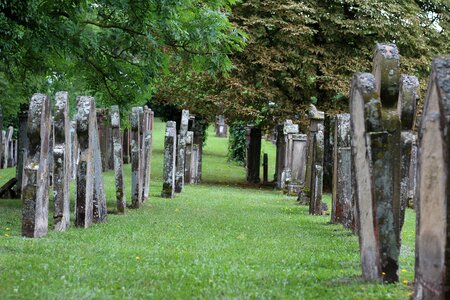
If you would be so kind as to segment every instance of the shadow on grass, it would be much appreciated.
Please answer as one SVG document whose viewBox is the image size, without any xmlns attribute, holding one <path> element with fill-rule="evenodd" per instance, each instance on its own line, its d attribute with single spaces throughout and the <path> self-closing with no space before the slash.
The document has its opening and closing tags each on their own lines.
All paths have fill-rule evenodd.
<svg viewBox="0 0 450 300">
<path fill-rule="evenodd" d="M 237 187 L 245 189 L 269 190 L 274 190 L 274 185 L 272 184 L 262 184 L 264 183 L 256 184 L 252 184 L 240 181 L 220 181 L 214 180 L 202 179 L 200 185 L 213 186 Z"/>
</svg>

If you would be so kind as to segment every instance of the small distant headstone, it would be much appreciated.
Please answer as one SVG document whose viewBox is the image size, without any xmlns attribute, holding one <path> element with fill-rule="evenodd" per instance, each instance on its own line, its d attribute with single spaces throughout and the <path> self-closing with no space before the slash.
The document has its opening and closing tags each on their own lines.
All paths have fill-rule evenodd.
<svg viewBox="0 0 450 300">
<path fill-rule="evenodd" d="M 216 117 L 216 136 L 219 137 L 227 137 L 227 136 L 228 127 L 225 121 L 225 117 L 222 115 L 220 115 Z"/>
<path fill-rule="evenodd" d="M 141 175 L 142 173 L 141 169 L 142 165 L 141 160 L 141 114 L 140 114 L 142 107 L 133 107 L 132 110 L 130 122 L 131 124 L 131 150 L 132 184 L 132 208 L 139 208 L 142 201 L 142 194 L 141 189 L 143 185 L 141 179 L 142 179 Z"/>
<path fill-rule="evenodd" d="M 166 125 L 165 139 L 164 148 L 164 154 L 163 177 L 163 187 L 161 195 L 164 198 L 173 198 L 175 191 L 175 182 L 176 160 L 176 122 L 172 121 L 168 121 Z"/>
<path fill-rule="evenodd" d="M 58 92 L 55 97 L 54 118 L 54 136 L 53 159 L 54 163 L 53 178 L 54 212 L 53 218 L 54 220 L 54 227 L 56 231 L 65 231 L 70 225 L 70 192 L 69 188 L 70 176 L 70 130 L 71 128 L 68 113 L 68 92 Z"/>
<path fill-rule="evenodd" d="M 4 160 L 3 158 L 4 166 L 3 166 L 6 170 L 6 168 L 10 167 L 10 157 L 12 140 L 13 132 L 13 128 L 11 125 L 6 131 L 4 145 Z"/>
<path fill-rule="evenodd" d="M 50 111 L 50 102 L 48 96 L 41 94 L 34 94 L 30 101 L 27 131 L 29 142 L 29 151 L 24 166 L 23 174 L 22 197 L 22 235 L 26 237 L 41 237 L 46 235 L 48 231 L 48 203 L 49 197 L 48 192 L 49 184 L 48 180 L 49 166 L 48 162 L 49 156 L 50 124 L 51 120 Z"/>
</svg>

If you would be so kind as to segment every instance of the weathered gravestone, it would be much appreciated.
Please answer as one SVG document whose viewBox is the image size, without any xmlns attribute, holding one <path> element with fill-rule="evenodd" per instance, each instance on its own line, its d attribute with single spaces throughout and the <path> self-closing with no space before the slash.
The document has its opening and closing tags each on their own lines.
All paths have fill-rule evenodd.
<svg viewBox="0 0 450 300">
<path fill-rule="evenodd" d="M 71 149 L 70 147 L 71 155 L 71 179 L 75 179 L 76 177 L 78 160 L 79 158 L 79 148 L 77 136 L 76 131 L 76 121 L 71 121 L 70 137 L 71 143 Z"/>
<path fill-rule="evenodd" d="M 402 172 L 401 162 L 403 157 L 410 155 L 411 147 L 411 141 L 401 134 L 402 128 L 406 131 L 411 130 L 415 112 L 415 81 L 414 77 L 404 76 L 400 77 L 399 70 L 399 52 L 394 44 L 377 44 L 373 67 L 373 75 L 366 73 L 355 74 L 353 81 L 351 96 L 353 170 L 356 184 L 355 196 L 359 221 L 359 231 L 363 276 L 370 280 L 382 280 L 386 282 L 394 282 L 398 280 L 398 260 L 400 249 L 400 232 L 403 222 L 404 209 L 400 199 L 400 192 Z M 403 89 L 399 94 L 399 87 Z M 414 82 L 410 85 L 407 81 Z"/>
<path fill-rule="evenodd" d="M 101 154 L 102 166 L 103 171 L 111 170 L 114 169 L 112 135 L 109 117 L 110 113 L 108 109 L 97 109 L 97 120 L 100 149 Z"/>
<path fill-rule="evenodd" d="M 227 137 L 228 126 L 227 125 L 225 121 L 225 117 L 222 115 L 220 115 L 216 117 L 216 121 L 215 125 L 216 129 L 216 136 L 219 137 Z"/>
<path fill-rule="evenodd" d="M 323 172 L 324 150 L 324 128 L 323 124 L 317 124 L 317 132 L 314 134 L 312 142 L 311 163 L 311 191 L 309 203 L 309 213 L 315 215 L 322 215 L 324 209 L 322 200 L 323 188 Z"/>
<path fill-rule="evenodd" d="M 123 164 L 122 141 L 120 127 L 120 117 L 119 106 L 115 105 L 111 107 L 111 123 L 113 143 L 114 167 L 115 174 L 116 196 L 116 205 L 118 213 L 125 213 L 126 207 L 126 201 L 124 184 L 123 171 Z"/>
<path fill-rule="evenodd" d="M 184 178 L 185 184 L 190 184 L 192 179 L 191 176 L 191 171 L 193 167 L 193 158 L 192 154 L 193 140 L 193 133 L 192 131 L 188 131 L 186 136 L 186 140 L 185 161 L 185 171 Z"/>
<path fill-rule="evenodd" d="M 204 132 L 203 128 L 204 120 L 199 119 L 195 119 L 195 116 L 191 115 L 190 115 L 191 131 L 195 132 L 194 133 L 194 137 L 193 144 L 197 145 L 197 152 L 195 156 L 195 163 L 196 170 L 194 171 L 195 177 L 193 177 L 193 179 L 192 183 L 200 183 L 202 178 L 202 162 L 203 146 Z"/>
<path fill-rule="evenodd" d="M 152 137 L 153 131 L 152 133 L 153 127 L 153 113 L 146 105 L 144 108 L 144 117 L 143 126 L 144 128 L 142 149 L 143 153 L 143 186 L 144 184 L 143 190 L 143 194 L 142 198 L 145 203 L 148 200 L 150 191 L 151 162 L 152 154 Z"/>
<path fill-rule="evenodd" d="M 20 111 L 18 115 L 19 119 L 18 145 L 18 155 L 16 173 L 17 183 L 15 187 L 16 194 L 20 197 L 22 187 L 23 169 L 24 163 L 26 160 L 29 145 L 28 144 L 27 128 L 28 118 L 28 109 L 29 109 L 28 105 L 22 105 Z"/>
<path fill-rule="evenodd" d="M 347 228 L 354 228 L 353 204 L 352 181 L 352 174 L 351 169 L 352 165 L 351 160 L 351 146 L 350 123 L 350 114 L 338 114 L 335 118 L 333 158 L 334 164 L 333 163 L 332 206 L 331 219 L 333 223 L 341 223 Z"/>
<path fill-rule="evenodd" d="M 321 172 L 323 175 L 323 171 L 320 164 L 316 170 L 315 164 L 315 160 L 316 161 L 321 159 L 316 157 L 315 152 L 318 145 L 314 143 L 315 137 L 318 133 L 320 125 L 322 126 L 321 128 L 323 129 L 324 116 L 324 112 L 320 111 L 312 104 L 308 113 L 309 121 L 309 125 L 307 139 L 307 145 L 305 179 L 303 188 L 300 190 L 298 199 L 301 205 L 311 205 L 312 190 L 320 191 L 322 184 L 319 180 L 317 181 L 314 175 L 317 174 L 319 179 Z M 323 138 L 318 141 L 322 140 L 323 142 Z M 317 188 L 314 186 L 317 185 Z"/>
<path fill-rule="evenodd" d="M 176 129 L 176 122 L 172 121 L 168 121 L 166 125 L 165 139 L 164 148 L 164 154 L 163 177 L 163 187 L 161 195 L 164 198 L 174 198 L 175 186 L 176 164 L 176 136 L 177 138 Z"/>
<path fill-rule="evenodd" d="M 130 120 L 131 126 L 131 150 L 132 184 L 132 208 L 139 208 L 142 201 L 142 186 L 143 188 L 142 175 L 141 148 L 141 132 L 142 128 L 141 123 L 141 107 L 133 107 Z"/>
<path fill-rule="evenodd" d="M 69 184 L 71 175 L 70 172 L 70 157 L 71 153 L 70 148 L 70 131 L 71 127 L 68 113 L 69 107 L 68 92 L 58 92 L 55 96 L 54 119 L 54 136 L 53 159 L 54 163 L 53 178 L 54 212 L 53 218 L 54 220 L 54 227 L 56 231 L 65 231 L 70 225 L 70 195 Z"/>
<path fill-rule="evenodd" d="M 41 237 L 46 235 L 48 231 L 48 204 L 49 196 L 48 192 L 49 184 L 48 180 L 49 166 L 49 153 L 50 125 L 51 120 L 50 111 L 50 102 L 48 96 L 41 94 L 34 94 L 30 101 L 27 131 L 29 143 L 29 151 L 24 166 L 23 174 L 22 197 L 22 235 L 26 237 Z"/>
<path fill-rule="evenodd" d="M 247 182 L 255 184 L 260 182 L 260 170 L 261 154 L 260 156 L 261 148 L 261 129 L 257 127 L 253 126 L 248 126 L 246 130 L 247 130 L 247 141 L 246 160 L 246 164 Z"/>
<path fill-rule="evenodd" d="M 5 169 L 11 166 L 9 164 L 10 162 L 10 154 L 11 152 L 10 148 L 12 143 L 13 131 L 14 131 L 12 126 L 10 126 L 6 131 L 4 142 L 4 149 L 3 166 Z"/>
<path fill-rule="evenodd" d="M 126 128 L 123 132 L 123 146 L 122 144 L 123 152 L 123 160 L 124 164 L 129 164 L 131 159 L 130 158 L 130 140 L 131 132 L 130 128 Z"/>
<path fill-rule="evenodd" d="M 199 166 L 198 168 L 199 158 L 199 147 L 197 144 L 193 144 L 192 149 L 191 160 L 192 164 L 190 177 L 191 177 L 191 183 L 195 184 L 200 182 L 199 176 L 198 174 Z"/>
<path fill-rule="evenodd" d="M 76 199 L 75 226 L 88 228 L 94 222 L 101 222 L 105 221 L 107 216 L 106 203 L 102 173 L 102 166 L 96 118 L 95 98 L 86 96 L 77 97 L 77 132 L 80 154 L 77 168 Z"/>
<path fill-rule="evenodd" d="M 182 110 L 182 114 L 178 138 L 176 165 L 175 191 L 177 193 L 181 193 L 184 185 L 185 158 L 186 142 L 188 129 L 189 115 L 189 110 Z"/>
<path fill-rule="evenodd" d="M 290 141 L 291 146 L 290 157 L 290 168 L 291 172 L 290 175 L 290 179 L 287 186 L 289 195 L 298 195 L 301 189 L 304 185 L 306 169 L 306 162 L 307 140 L 307 134 L 293 134 Z"/>
<path fill-rule="evenodd" d="M 450 234 L 449 228 L 450 220 L 450 155 L 450 57 L 433 59 L 432 72 L 428 84 L 428 90 L 419 131 L 417 198 L 416 258 L 415 273 L 414 299 L 450 299 L 450 244 L 449 240 Z"/>
<path fill-rule="evenodd" d="M 283 130 L 278 133 L 277 139 L 281 139 L 283 141 L 278 141 L 277 146 L 277 154 L 278 160 L 277 181 L 277 187 L 283 190 L 291 180 L 292 175 L 291 170 L 292 172 L 293 144 L 293 135 L 298 133 L 299 129 L 297 124 L 293 124 L 292 120 L 286 120 L 283 125 Z"/>
<path fill-rule="evenodd" d="M 418 143 L 418 135 L 414 133 L 414 137 L 412 143 L 411 158 L 409 172 L 409 186 L 408 184 L 409 190 L 408 195 L 407 206 L 411 208 L 415 208 L 416 197 L 417 175 Z"/>
</svg>

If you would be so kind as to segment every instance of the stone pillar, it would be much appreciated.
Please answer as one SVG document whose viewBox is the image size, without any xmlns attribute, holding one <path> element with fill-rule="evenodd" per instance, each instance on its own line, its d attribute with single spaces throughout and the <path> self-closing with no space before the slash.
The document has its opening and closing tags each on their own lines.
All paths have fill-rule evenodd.
<svg viewBox="0 0 450 300">
<path fill-rule="evenodd" d="M 322 195 L 323 191 L 323 172 L 324 150 L 324 128 L 323 124 L 317 124 L 317 132 L 314 134 L 312 147 L 313 147 L 312 153 L 312 157 L 311 184 L 311 190 L 309 210 L 310 214 L 317 215 L 322 215 L 323 213 Z"/>
<path fill-rule="evenodd" d="M 199 161 L 199 147 L 197 144 L 193 144 L 192 146 L 191 163 L 191 172 L 190 176 L 191 180 L 190 182 L 194 184 L 196 184 L 200 182 L 198 175 L 198 171 L 199 169 L 198 165 Z"/>
<path fill-rule="evenodd" d="M 150 190 L 150 176 L 151 172 L 152 140 L 152 133 L 153 113 L 146 105 L 144 108 L 144 124 L 143 145 L 142 145 L 144 165 L 143 168 L 143 197 L 144 202 L 148 201 Z"/>
<path fill-rule="evenodd" d="M 419 132 L 418 170 L 417 189 L 416 249 L 414 299 L 450 299 L 450 281 L 448 275 L 450 271 L 450 251 L 449 234 L 450 212 L 450 163 L 449 159 L 450 147 L 450 88 L 449 84 L 450 72 L 450 57 L 434 58 L 428 85 L 427 95 L 424 107 Z"/>
<path fill-rule="evenodd" d="M 397 111 L 401 118 L 401 142 L 400 183 L 400 213 L 398 239 L 400 239 L 405 216 L 405 211 L 408 203 L 410 180 L 410 167 L 413 144 L 415 141 L 415 135 L 413 131 L 416 118 L 416 109 L 418 98 L 419 80 L 414 76 L 401 75 L 400 79 L 399 94 L 399 99 L 397 107 Z"/>
<path fill-rule="evenodd" d="M 120 127 L 120 117 L 119 106 L 115 105 L 111 107 L 111 123 L 113 143 L 114 165 L 115 174 L 116 196 L 116 205 L 118 213 L 125 213 L 126 207 L 126 201 L 124 184 L 123 173 L 123 164 L 122 141 Z"/>
<path fill-rule="evenodd" d="M 284 132 L 284 124 L 277 124 L 274 130 L 276 133 L 276 163 L 275 168 L 274 181 L 276 182 L 276 186 L 278 189 L 282 189 L 282 176 L 285 164 L 285 157 L 286 139 L 285 141 L 283 130 Z"/>
<path fill-rule="evenodd" d="M 109 117 L 110 113 L 108 109 L 97 109 L 97 116 L 98 132 L 100 147 L 102 167 L 103 171 L 107 171 L 113 169 L 113 166 L 110 165 L 111 161 L 112 147 L 111 128 L 109 124 Z"/>
<path fill-rule="evenodd" d="M 23 171 L 24 163 L 26 160 L 29 145 L 28 144 L 27 130 L 28 114 L 28 105 L 21 107 L 20 113 L 18 114 L 19 120 L 18 144 L 18 156 L 16 172 L 17 183 L 15 187 L 16 194 L 20 197 L 20 193 L 22 189 L 22 185 Z"/>
<path fill-rule="evenodd" d="M 292 170 L 293 150 L 293 138 L 292 140 L 294 134 L 298 134 L 299 130 L 298 125 L 292 123 L 292 120 L 286 120 L 284 124 L 283 128 L 284 148 L 284 153 L 280 153 L 285 157 L 279 160 L 284 162 L 283 170 L 281 174 L 280 187 L 282 190 L 288 185 L 291 180 L 292 174 L 291 175 Z"/>
<path fill-rule="evenodd" d="M 4 166 L 3 166 L 5 169 L 9 167 L 10 157 L 10 149 L 12 141 L 13 132 L 13 128 L 11 125 L 6 131 L 4 146 L 4 156 L 3 160 Z"/>
<path fill-rule="evenodd" d="M 216 117 L 216 137 L 227 137 L 228 126 L 227 125 L 225 121 L 225 117 L 222 115 L 220 115 Z"/>
<path fill-rule="evenodd" d="M 247 158 L 246 160 L 247 182 L 255 184 L 260 182 L 260 164 L 261 158 L 260 154 L 261 150 L 261 129 L 250 125 L 247 129 Z"/>
<path fill-rule="evenodd" d="M 176 164 L 176 122 L 172 121 L 167 121 L 165 136 L 164 153 L 163 178 L 163 187 L 161 195 L 164 198 L 174 198 L 175 186 Z"/>
<path fill-rule="evenodd" d="M 123 159 L 124 164 L 129 164 L 130 162 L 130 130 L 129 128 L 125 128 L 123 132 L 123 147 L 122 145 L 123 151 Z"/>
<path fill-rule="evenodd" d="M 131 151 L 132 185 L 132 208 L 139 208 L 142 201 L 142 194 L 141 190 L 142 186 L 141 176 L 141 147 L 140 149 L 141 141 L 141 129 L 140 110 L 143 108 L 137 107 L 133 107 L 130 121 L 131 125 Z"/>
<path fill-rule="evenodd" d="M 288 184 L 288 194 L 293 195 L 298 195 L 301 190 L 304 186 L 306 169 L 307 140 L 307 134 L 292 134 L 291 140 L 292 142 L 292 148 L 290 162 L 291 160 L 291 178 Z"/>
<path fill-rule="evenodd" d="M 350 123 L 350 114 L 338 114 L 335 118 L 333 157 L 333 167 L 332 202 L 331 222 L 335 223 L 342 223 L 346 228 L 351 229 L 355 228 L 354 227 L 352 182 L 351 144 Z"/>
<path fill-rule="evenodd" d="M 188 131 L 186 136 L 186 140 L 185 161 L 185 167 L 184 180 L 185 184 L 190 184 L 192 179 L 191 176 L 192 165 L 193 163 L 192 157 L 193 137 L 193 133 L 192 131 Z"/>
<path fill-rule="evenodd" d="M 315 158 L 315 152 L 314 139 L 319 129 L 319 125 L 323 126 L 324 118 L 324 112 L 318 111 L 314 105 L 311 105 L 309 112 L 309 126 L 307 138 L 307 146 L 305 176 L 305 181 L 304 186 L 299 193 L 299 199 L 300 204 L 305 205 L 311 205 L 310 201 L 311 197 L 311 192 L 315 184 L 313 174 L 315 168 L 314 164 Z"/>
<path fill-rule="evenodd" d="M 101 222 L 106 220 L 107 213 L 103 182 L 102 171 L 100 148 L 98 136 L 98 129 L 96 119 L 95 98 L 85 96 L 77 97 L 77 134 L 80 153 L 77 169 L 75 226 L 87 228 L 94 222 Z"/>
<path fill-rule="evenodd" d="M 53 217 L 54 221 L 54 229 L 57 231 L 65 231 L 70 225 L 70 192 L 69 188 L 70 176 L 70 131 L 71 127 L 69 117 L 69 106 L 68 93 L 66 92 L 58 92 L 55 96 L 54 119 L 54 136 L 53 159 L 54 163 L 53 176 L 54 213 Z"/>
<path fill-rule="evenodd" d="M 24 166 L 23 174 L 22 197 L 22 235 L 26 237 L 41 237 L 46 235 L 48 231 L 48 201 L 49 197 L 48 192 L 49 185 L 48 178 L 49 167 L 48 163 L 49 155 L 50 123 L 50 102 L 48 96 L 41 94 L 34 94 L 30 101 L 27 131 L 29 142 L 29 151 Z"/>
<path fill-rule="evenodd" d="M 184 185 L 185 158 L 186 143 L 186 139 L 188 130 L 189 114 L 189 110 L 183 110 L 182 113 L 179 133 L 178 137 L 177 154 L 176 170 L 175 187 L 175 193 L 181 193 Z"/>
<path fill-rule="evenodd" d="M 408 201 L 407 206 L 413 208 L 417 207 L 416 206 L 416 197 L 417 175 L 417 170 L 418 148 L 418 143 L 417 138 L 418 140 L 417 134 L 415 134 L 413 139 L 411 153 L 411 158 L 409 172 L 410 170 L 409 177 L 409 186 Z"/>
<path fill-rule="evenodd" d="M 194 132 L 194 142 L 192 142 L 198 146 L 198 154 L 196 157 L 197 160 L 195 164 L 197 168 L 195 172 L 196 176 L 194 180 L 194 183 L 200 183 L 202 178 L 202 163 L 203 143 L 203 139 L 204 135 L 203 128 L 201 122 L 203 120 L 197 120 L 193 119 L 196 117 L 190 116 L 190 120 L 193 120 L 192 131 Z"/>
<path fill-rule="evenodd" d="M 76 121 L 71 121 L 70 137 L 71 139 L 71 179 L 75 179 L 76 178 L 77 168 L 79 156 L 79 151 L 77 135 L 76 130 Z"/>
</svg>

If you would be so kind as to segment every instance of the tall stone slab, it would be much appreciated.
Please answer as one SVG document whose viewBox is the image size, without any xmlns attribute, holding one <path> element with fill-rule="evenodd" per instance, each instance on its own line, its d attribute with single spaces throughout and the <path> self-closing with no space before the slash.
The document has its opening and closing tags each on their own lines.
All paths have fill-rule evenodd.
<svg viewBox="0 0 450 300">
<path fill-rule="evenodd" d="M 13 133 L 14 130 L 12 126 L 9 126 L 7 130 L 6 131 L 4 143 L 4 156 L 3 160 L 4 166 L 3 164 L 4 169 L 10 167 L 10 158 L 11 148 Z"/>
<path fill-rule="evenodd" d="M 338 114 L 335 118 L 334 127 L 333 158 L 333 162 L 332 206 L 331 221 L 334 223 L 342 223 L 346 228 L 353 229 L 354 227 L 352 181 L 352 169 L 350 122 L 350 114 Z"/>
<path fill-rule="evenodd" d="M 374 220 L 376 213 L 376 204 L 374 201 L 374 185 L 371 174 L 372 167 L 370 153 L 370 135 L 366 128 L 366 106 L 367 104 L 377 107 L 380 103 L 376 89 L 375 79 L 373 75 L 369 73 L 358 73 L 353 76 L 350 97 L 351 129 L 352 157 L 352 170 L 355 180 L 355 187 L 354 192 L 358 229 L 362 273 L 365 280 L 374 281 L 381 281 L 382 275 L 379 244 L 377 234 L 377 226 Z"/>
<path fill-rule="evenodd" d="M 195 165 L 197 169 L 195 172 L 195 177 L 193 181 L 193 183 L 200 183 L 202 178 L 202 163 L 203 145 L 204 133 L 202 124 L 203 120 L 199 119 L 195 119 L 195 116 L 191 115 L 190 116 L 191 129 L 194 133 L 194 139 L 193 144 L 197 144 L 198 152 L 196 156 L 196 160 Z"/>
<path fill-rule="evenodd" d="M 323 126 L 324 118 L 324 112 L 320 111 L 313 105 L 311 105 L 308 113 L 309 123 L 307 138 L 306 168 L 305 169 L 305 180 L 303 188 L 300 190 L 298 200 L 302 205 L 311 205 L 311 199 L 312 191 L 315 179 L 314 179 L 313 175 L 315 167 L 314 162 L 316 161 L 315 152 L 316 146 L 315 148 L 314 142 L 315 136 L 319 130 L 319 125 Z"/>
<path fill-rule="evenodd" d="M 163 187 L 161 195 L 164 198 L 173 198 L 175 191 L 176 162 L 176 141 L 177 137 L 176 130 L 176 122 L 172 121 L 168 121 L 166 125 L 164 151 L 163 179 Z"/>
<path fill-rule="evenodd" d="M 28 109 L 29 109 L 28 105 L 23 105 L 18 115 L 19 122 L 18 143 L 18 155 L 16 171 L 16 175 L 17 183 L 15 187 L 16 194 L 20 197 L 22 187 L 23 169 L 24 163 L 26 160 L 27 155 L 29 146 L 28 143 L 27 129 L 28 117 Z"/>
<path fill-rule="evenodd" d="M 433 60 L 431 73 L 428 84 L 428 89 L 419 131 L 418 167 L 416 221 L 416 254 L 414 299 L 450 299 L 450 234 L 449 230 L 450 216 L 450 160 L 450 61 L 450 57 L 444 58 L 437 58 Z"/>
<path fill-rule="evenodd" d="M 131 160 L 130 155 L 130 139 L 131 133 L 130 128 L 125 128 L 123 132 L 123 146 L 122 144 L 123 152 L 123 156 L 124 164 L 129 164 Z"/>
<path fill-rule="evenodd" d="M 108 109 L 101 108 L 96 110 L 97 114 L 97 118 L 98 132 L 100 148 L 101 156 L 102 167 L 103 171 L 107 171 L 112 169 L 109 163 L 112 152 L 111 147 L 111 132 L 109 122 L 109 117 L 110 113 Z"/>
<path fill-rule="evenodd" d="M 415 208 L 416 206 L 416 197 L 417 175 L 417 170 L 418 148 L 418 137 L 417 133 L 414 135 L 412 143 L 411 156 L 409 171 L 409 184 L 408 186 L 409 190 L 408 195 L 407 206 L 410 207 Z"/>
<path fill-rule="evenodd" d="M 118 213 L 125 213 L 126 207 L 126 200 L 124 184 L 123 171 L 123 163 L 122 140 L 122 135 L 120 129 L 120 115 L 119 106 L 115 105 L 111 107 L 111 123 L 113 143 L 114 167 L 115 174 L 116 196 L 116 205 Z"/>
<path fill-rule="evenodd" d="M 69 185 L 71 176 L 70 171 L 71 154 L 70 145 L 70 134 L 71 126 L 69 116 L 69 107 L 68 92 L 59 92 L 55 95 L 54 118 L 54 136 L 53 159 L 54 163 L 53 168 L 53 185 L 54 207 L 54 213 L 53 217 L 54 223 L 54 229 L 57 231 L 65 231 L 70 225 L 70 194 Z"/>
<path fill-rule="evenodd" d="M 192 131 L 188 131 L 186 137 L 186 144 L 185 157 L 185 161 L 184 180 L 185 184 L 190 184 L 191 182 L 191 171 L 193 167 L 192 153 L 193 141 L 193 137 L 194 133 Z"/>
<path fill-rule="evenodd" d="M 102 172 L 102 162 L 101 158 L 95 104 L 95 98 L 86 96 L 81 96 L 77 98 L 77 132 L 80 154 L 77 169 L 75 226 L 88 228 L 94 222 L 102 222 L 106 221 L 107 215 L 106 202 Z"/>
<path fill-rule="evenodd" d="M 285 120 L 283 128 L 284 147 L 282 147 L 285 152 L 280 154 L 285 158 L 280 160 L 283 162 L 283 169 L 281 175 L 280 181 L 279 188 L 284 189 L 287 185 L 292 179 L 293 155 L 293 145 L 294 147 L 293 136 L 294 134 L 298 134 L 299 129 L 297 124 L 293 124 L 292 120 Z"/>
<path fill-rule="evenodd" d="M 199 147 L 197 144 L 193 144 L 192 148 L 191 161 L 191 174 L 190 172 L 191 183 L 196 184 L 200 182 L 200 180 L 198 174 L 199 166 L 198 168 L 199 158 Z"/>
<path fill-rule="evenodd" d="M 290 162 L 291 160 L 291 177 L 290 181 L 288 185 L 288 194 L 293 195 L 297 195 L 304 186 L 306 171 L 306 165 L 307 143 L 307 134 L 292 134 L 292 148 Z"/>
<path fill-rule="evenodd" d="M 286 140 L 284 136 L 284 124 L 277 124 L 274 129 L 274 135 L 276 135 L 275 146 L 276 144 L 276 157 L 275 168 L 274 181 L 276 182 L 276 186 L 278 189 L 282 189 L 282 176 L 285 164 L 286 156 L 285 158 L 286 144 Z"/>
<path fill-rule="evenodd" d="M 216 137 L 227 137 L 228 126 L 227 125 L 225 121 L 225 117 L 222 115 L 220 115 L 216 117 L 215 130 L 216 128 Z"/>
<path fill-rule="evenodd" d="M 143 143 L 142 147 L 143 155 L 143 195 L 142 197 L 144 202 L 148 201 L 150 190 L 151 163 L 152 153 L 152 147 L 153 113 L 146 105 L 144 108 L 144 118 L 143 125 L 144 129 L 143 138 Z"/>
<path fill-rule="evenodd" d="M 140 113 L 142 108 L 138 107 L 133 107 L 130 119 L 131 127 L 131 140 L 130 144 L 131 148 L 132 187 L 131 191 L 132 195 L 132 208 L 139 208 L 142 201 L 142 188 L 143 184 L 141 180 L 142 179 L 141 174 L 142 174 L 141 167 L 142 169 L 141 156 L 141 115 Z"/>
<path fill-rule="evenodd" d="M 71 145 L 70 149 L 71 151 L 71 158 L 70 156 L 71 162 L 71 179 L 75 179 L 76 177 L 77 167 L 79 156 L 79 152 L 78 141 L 76 131 L 76 121 L 71 121 L 70 137 Z"/>
<path fill-rule="evenodd" d="M 250 183 L 255 184 L 260 182 L 260 176 L 261 154 L 261 129 L 257 127 L 253 126 L 247 126 L 247 143 L 246 160 L 246 164 L 247 182 Z"/>
<path fill-rule="evenodd" d="M 317 124 L 317 132 L 314 134 L 312 144 L 312 154 L 311 183 L 311 189 L 309 210 L 310 214 L 317 215 L 322 215 L 323 213 L 322 197 L 323 191 L 323 173 L 324 151 L 324 128 L 323 124 Z"/>
<path fill-rule="evenodd" d="M 190 115 L 188 110 L 182 110 L 182 114 L 178 138 L 177 153 L 176 171 L 175 188 L 175 193 L 181 193 L 184 186 L 185 159 L 186 145 L 186 141 L 188 129 L 188 124 Z"/>
<path fill-rule="evenodd" d="M 31 99 L 29 109 L 27 132 L 29 143 L 29 151 L 24 165 L 22 187 L 22 235 L 26 237 L 41 237 L 46 235 L 48 231 L 48 201 L 49 197 L 48 192 L 49 185 L 48 178 L 49 166 L 48 162 L 49 156 L 50 122 L 51 122 L 49 97 L 42 94 L 34 94 Z"/>
</svg>

